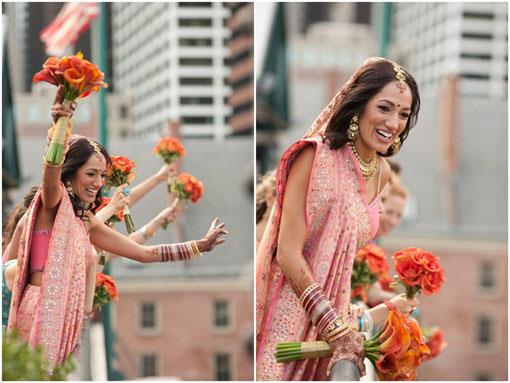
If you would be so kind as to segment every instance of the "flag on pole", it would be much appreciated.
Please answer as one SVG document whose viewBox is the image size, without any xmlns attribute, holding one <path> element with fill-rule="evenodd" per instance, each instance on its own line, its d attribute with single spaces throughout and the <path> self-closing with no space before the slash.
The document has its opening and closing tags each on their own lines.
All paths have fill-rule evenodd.
<svg viewBox="0 0 510 383">
<path fill-rule="evenodd" d="M 62 56 L 68 47 L 75 44 L 81 34 L 88 28 L 90 23 L 99 13 L 99 8 L 97 4 L 92 2 L 80 3 L 70 2 L 72 3 L 66 3 L 53 21 L 40 32 L 40 37 L 45 46 L 45 51 L 48 56 Z"/>
</svg>

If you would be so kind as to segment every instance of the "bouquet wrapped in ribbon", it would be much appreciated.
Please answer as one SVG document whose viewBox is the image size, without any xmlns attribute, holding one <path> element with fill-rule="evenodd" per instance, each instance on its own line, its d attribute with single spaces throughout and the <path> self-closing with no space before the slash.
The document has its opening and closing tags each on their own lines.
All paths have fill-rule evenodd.
<svg viewBox="0 0 510 383">
<path fill-rule="evenodd" d="M 368 244 L 357 252 L 354 262 L 351 278 L 351 300 L 354 302 L 359 301 L 368 302 L 368 292 L 371 286 L 382 279 L 388 277 L 389 267 L 386 254 L 382 248 L 374 244 Z"/>
<path fill-rule="evenodd" d="M 112 277 L 108 275 L 101 273 L 97 273 L 96 276 L 95 292 L 94 296 L 93 305 L 94 309 L 101 309 L 101 307 L 107 304 L 111 299 L 119 301 L 116 284 Z"/>
<path fill-rule="evenodd" d="M 64 85 L 63 101 L 64 107 L 68 107 L 78 98 L 85 98 L 94 91 L 99 92 L 100 88 L 106 88 L 107 84 L 103 81 L 104 75 L 98 68 L 98 67 L 87 60 L 83 59 L 83 54 L 79 51 L 76 55 L 59 58 L 53 57 L 48 58 L 43 65 L 43 69 L 34 75 L 33 79 L 33 83 L 46 82 L 56 86 Z M 64 152 L 64 145 L 66 137 L 71 133 L 68 131 L 69 119 L 67 116 L 62 116 L 57 120 L 49 146 L 45 156 L 45 161 L 50 164 L 59 165 L 63 162 Z"/>
<path fill-rule="evenodd" d="M 418 366 L 430 357 L 430 350 L 425 343 L 425 339 L 418 323 L 412 318 L 408 318 L 403 314 L 390 302 L 386 302 L 390 311 L 383 327 L 377 334 L 364 342 L 364 349 L 365 355 L 375 367 L 380 380 L 415 380 Z M 275 355 L 277 362 L 287 362 L 309 358 L 328 357 L 332 355 L 329 344 L 323 340 L 313 342 L 278 343 Z"/>
<path fill-rule="evenodd" d="M 133 170 L 136 165 L 132 160 L 124 156 L 111 156 L 112 164 L 107 170 L 107 174 L 106 187 L 118 187 L 124 184 L 130 184 L 136 175 Z M 129 208 L 126 204 L 123 210 L 123 214 L 126 227 L 129 234 L 135 231 L 135 228 Z"/>
<path fill-rule="evenodd" d="M 441 292 L 441 287 L 445 280 L 444 272 L 439 263 L 439 257 L 422 249 L 409 247 L 394 253 L 393 258 L 397 275 L 392 287 L 396 287 L 397 285 L 401 285 L 405 288 L 406 296 L 411 300 L 414 296 L 422 291 L 427 295 Z"/>
</svg>

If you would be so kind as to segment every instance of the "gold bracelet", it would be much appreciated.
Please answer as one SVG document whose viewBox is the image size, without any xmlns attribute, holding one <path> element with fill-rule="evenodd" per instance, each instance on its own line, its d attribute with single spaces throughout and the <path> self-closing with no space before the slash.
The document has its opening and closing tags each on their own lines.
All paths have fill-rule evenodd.
<svg viewBox="0 0 510 383">
<path fill-rule="evenodd" d="M 195 240 L 192 240 L 191 243 L 192 248 L 194 253 L 194 255 L 198 255 L 200 254 L 201 256 L 201 253 L 199 249 L 198 245 Z"/>
<path fill-rule="evenodd" d="M 339 339 L 353 330 L 351 327 L 347 326 L 348 327 L 344 329 L 338 333 L 334 334 L 327 338 L 326 337 L 326 342 L 331 343 Z"/>
</svg>

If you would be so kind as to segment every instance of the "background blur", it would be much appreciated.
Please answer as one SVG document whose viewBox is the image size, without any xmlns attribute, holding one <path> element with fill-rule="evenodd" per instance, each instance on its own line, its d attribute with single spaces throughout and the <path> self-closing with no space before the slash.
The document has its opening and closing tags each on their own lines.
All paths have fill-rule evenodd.
<svg viewBox="0 0 510 383">
<path fill-rule="evenodd" d="M 84 355 L 78 379 L 113 380 L 155 377 L 188 380 L 253 380 L 253 193 L 253 4 L 208 2 L 138 3 L 89 3 L 88 11 L 94 15 L 74 46 L 67 48 L 65 54 L 73 54 L 79 50 L 106 73 L 107 90 L 79 102 L 73 121 L 75 132 L 101 140 L 113 155 L 126 155 L 137 163 L 135 185 L 157 171 L 164 163 L 150 151 L 161 135 L 180 137 L 188 153 L 181 163 L 181 170 L 195 175 L 204 183 L 205 193 L 203 199 L 187 208 L 177 221 L 165 231 L 161 230 L 150 243 L 165 243 L 202 237 L 216 215 L 224 222 L 230 233 L 225 244 L 200 259 L 190 263 L 142 265 L 128 260 L 114 260 L 110 270 L 118 284 L 120 299 L 100 315 L 82 346 Z M 47 84 L 32 84 L 31 79 L 48 57 L 39 36 L 41 30 L 53 21 L 66 3 L 17 3 L 2 3 L 3 57 L 3 148 L 2 209 L 4 220 L 29 187 L 40 182 L 46 133 L 51 123 L 50 109 L 56 89 Z M 167 205 L 166 186 L 161 184 L 131 210 L 135 225 L 139 229 Z M 117 224 L 117 229 L 125 233 L 124 224 Z M 78 29 L 77 21 L 71 28 Z"/>
<path fill-rule="evenodd" d="M 437 358 L 423 364 L 419 370 L 419 380 L 508 380 L 508 268 L 507 264 L 508 132 L 508 6 L 507 2 L 453 3 L 366 3 L 256 3 L 257 159 L 258 176 L 274 168 L 284 150 L 303 135 L 321 111 L 357 67 L 369 56 L 383 56 L 394 60 L 409 70 L 418 81 L 422 102 L 419 120 L 396 159 L 402 167 L 401 181 L 410 190 L 410 200 L 400 227 L 379 242 L 389 255 L 402 247 L 413 246 L 424 248 L 440 256 L 447 280 L 439 295 L 421 298 L 421 326 L 439 326 L 444 332 L 448 346 Z"/>
</svg>

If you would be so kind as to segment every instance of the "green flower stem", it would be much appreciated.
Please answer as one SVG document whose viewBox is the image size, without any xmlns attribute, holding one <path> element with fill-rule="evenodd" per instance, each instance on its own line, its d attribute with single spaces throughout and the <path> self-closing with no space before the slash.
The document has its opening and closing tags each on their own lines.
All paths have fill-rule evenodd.
<svg viewBox="0 0 510 383">
<path fill-rule="evenodd" d="M 128 206 L 125 206 L 124 211 L 124 218 L 126 229 L 129 235 L 135 231 L 135 227 L 131 216 L 130 211 Z"/>
<path fill-rule="evenodd" d="M 67 133 L 67 129 L 69 122 L 70 118 L 66 116 L 62 116 L 57 120 L 53 134 L 52 139 L 45 156 L 45 161 L 53 165 L 61 165 L 64 160 L 64 146 L 66 138 Z M 64 100 L 64 107 L 69 108 L 72 102 L 73 101 L 68 100 Z"/>
</svg>

